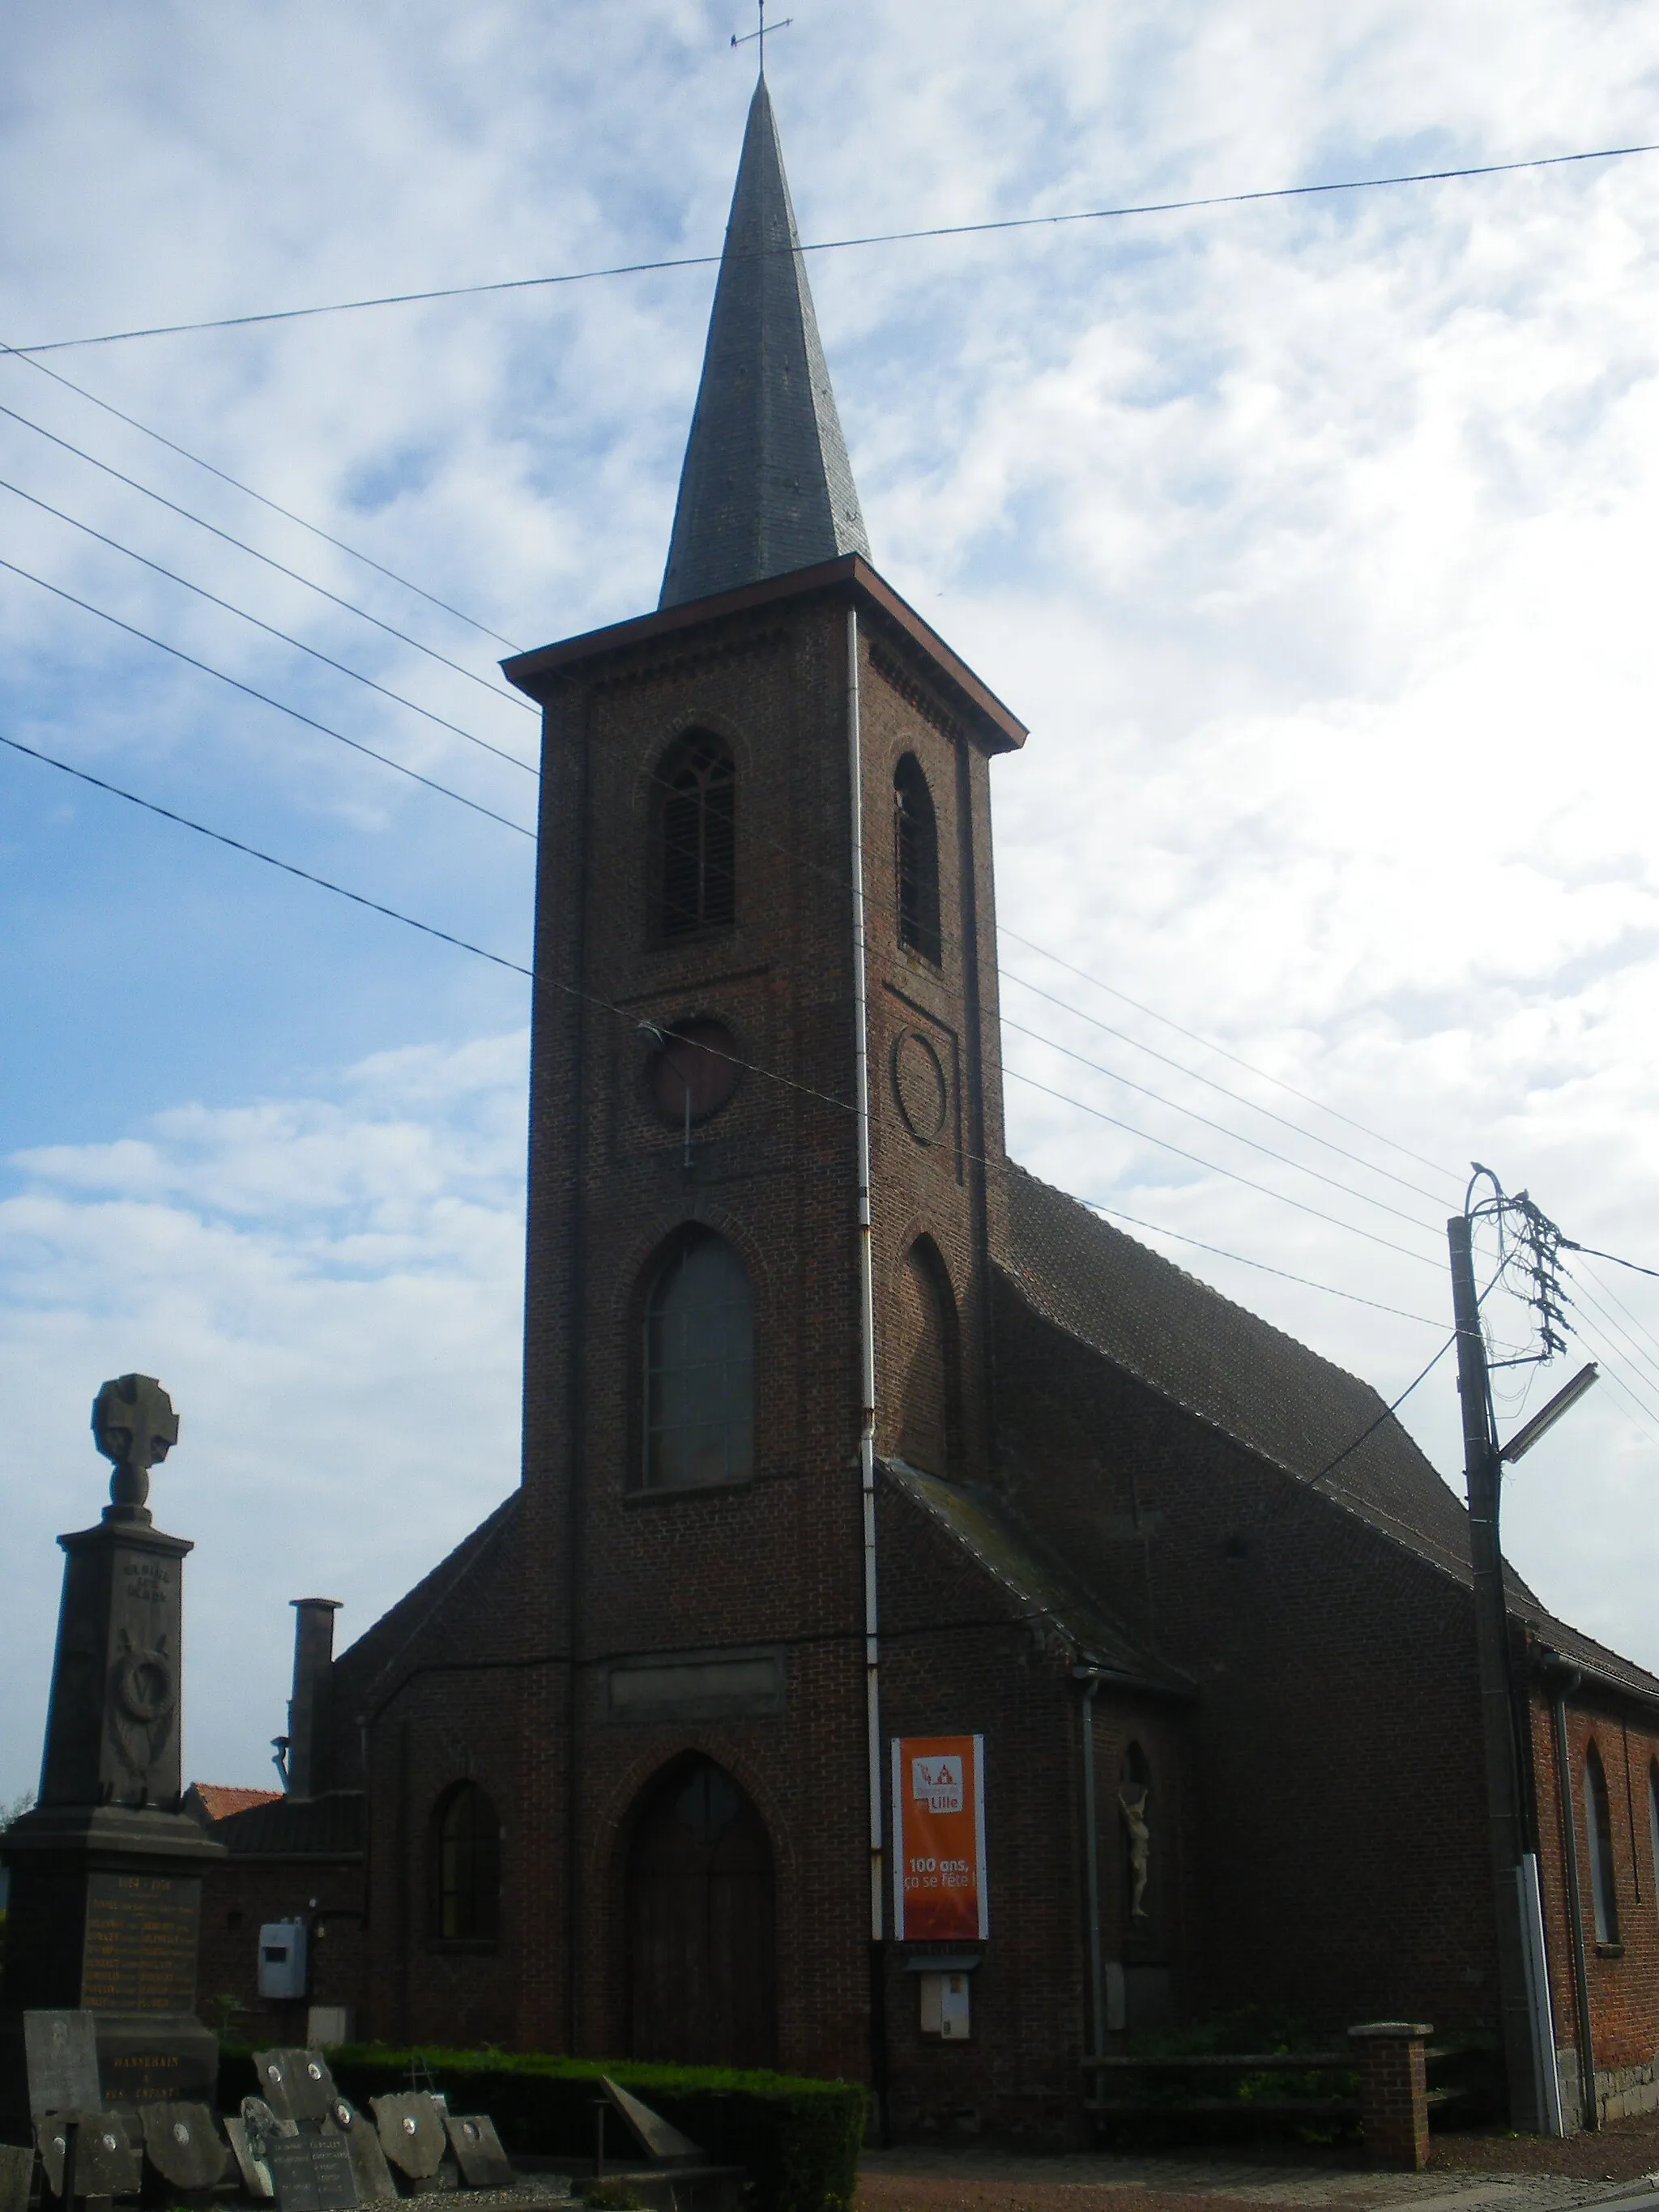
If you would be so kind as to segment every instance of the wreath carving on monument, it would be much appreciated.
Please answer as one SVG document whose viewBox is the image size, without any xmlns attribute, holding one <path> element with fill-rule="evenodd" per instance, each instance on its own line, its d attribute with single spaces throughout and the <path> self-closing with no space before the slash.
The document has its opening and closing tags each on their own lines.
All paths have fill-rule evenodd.
<svg viewBox="0 0 1659 2212">
<path fill-rule="evenodd" d="M 118 1755 L 135 1779 L 142 1781 L 159 1757 L 168 1739 L 178 1705 L 178 1673 L 165 1636 L 153 1646 L 137 1642 L 130 1631 L 123 1630 L 121 1650 L 113 1665 L 111 1732 Z"/>
</svg>

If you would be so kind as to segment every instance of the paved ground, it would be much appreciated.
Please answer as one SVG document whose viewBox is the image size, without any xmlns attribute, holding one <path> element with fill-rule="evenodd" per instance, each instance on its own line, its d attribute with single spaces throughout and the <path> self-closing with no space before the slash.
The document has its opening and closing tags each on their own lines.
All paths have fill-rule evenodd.
<svg viewBox="0 0 1659 2212">
<path fill-rule="evenodd" d="M 1563 2142 L 1499 2135 L 1437 2136 L 1431 2170 L 1421 2175 L 1370 2172 L 1352 2151 L 1274 2146 L 1199 2152 L 1079 2154 L 1043 2157 L 963 2148 L 872 2150 L 863 2158 L 857 2212 L 1565 2212 L 1586 2204 L 1632 2200 L 1659 2192 L 1659 2115 Z"/>
</svg>

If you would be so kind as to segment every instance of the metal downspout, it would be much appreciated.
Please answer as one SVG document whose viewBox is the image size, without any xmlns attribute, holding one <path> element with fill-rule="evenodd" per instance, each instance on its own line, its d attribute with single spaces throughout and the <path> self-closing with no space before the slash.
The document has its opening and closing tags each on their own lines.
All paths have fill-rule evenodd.
<svg viewBox="0 0 1659 2212">
<path fill-rule="evenodd" d="M 1571 1948 L 1579 2057 L 1581 2118 L 1586 2129 L 1594 2131 L 1600 2126 L 1583 1918 L 1576 1823 L 1566 1723 L 1566 1698 L 1578 1685 L 1580 1676 L 1556 1681 L 1553 1705 L 1559 1803 L 1564 1837 L 1564 1856 Z"/>
<path fill-rule="evenodd" d="M 881 1948 L 884 1936 L 884 1837 L 883 1812 L 876 1516 L 876 1366 L 870 1117 L 869 1024 L 858 615 L 855 606 L 847 610 L 847 711 L 851 836 L 850 870 L 853 934 L 858 1261 L 860 1303 L 861 1420 L 859 1453 L 862 1519 L 872 1987 L 872 2060 L 885 2134 L 884 1993 Z"/>
<path fill-rule="evenodd" d="M 1085 1679 L 1083 1703 L 1082 1778 L 1084 1799 L 1085 1868 L 1091 2006 L 1091 2057 L 1105 2057 L 1105 2012 L 1100 1910 L 1096 1766 L 1094 1729 L 1094 1701 L 1099 1687 L 1099 1674 L 1091 1673 Z"/>
</svg>

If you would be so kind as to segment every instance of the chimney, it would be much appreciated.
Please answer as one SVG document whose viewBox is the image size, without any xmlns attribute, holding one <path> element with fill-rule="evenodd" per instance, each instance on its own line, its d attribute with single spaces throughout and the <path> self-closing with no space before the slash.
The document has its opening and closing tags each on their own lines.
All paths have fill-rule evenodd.
<svg viewBox="0 0 1659 2212">
<path fill-rule="evenodd" d="M 291 1601 L 296 1613 L 293 1686 L 289 1708 L 289 1735 L 285 1777 L 289 1792 L 298 1798 L 314 1796 L 319 1781 L 328 1676 L 332 1663 L 333 1615 L 343 1601 L 313 1597 Z"/>
</svg>

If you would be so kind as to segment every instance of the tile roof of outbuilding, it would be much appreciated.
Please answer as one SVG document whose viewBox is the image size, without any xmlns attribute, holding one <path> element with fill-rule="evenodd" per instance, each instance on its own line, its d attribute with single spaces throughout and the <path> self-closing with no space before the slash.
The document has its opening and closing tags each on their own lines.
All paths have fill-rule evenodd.
<svg viewBox="0 0 1659 2212">
<path fill-rule="evenodd" d="M 193 1782 L 185 1793 L 185 1801 L 187 1809 L 198 1810 L 208 1820 L 216 1821 L 258 1805 L 273 1802 L 282 1796 L 281 1790 Z"/>
<path fill-rule="evenodd" d="M 1176 1405 L 1304 1483 L 1467 1587 L 1471 1582 L 1466 1509 L 1376 1390 L 1011 1162 L 1007 1169 L 1008 1246 L 998 1257 L 1005 1277 L 1035 1310 Z M 1659 1698 L 1659 1680 L 1551 1614 L 1512 1568 L 1505 1570 L 1510 1612 L 1557 1650 L 1644 1699 Z"/>
<path fill-rule="evenodd" d="M 868 542 L 820 340 L 769 97 L 763 77 L 751 102 L 711 314 L 699 391 L 684 459 L 659 606 L 675 606 L 856 552 L 869 557 Z"/>
</svg>

